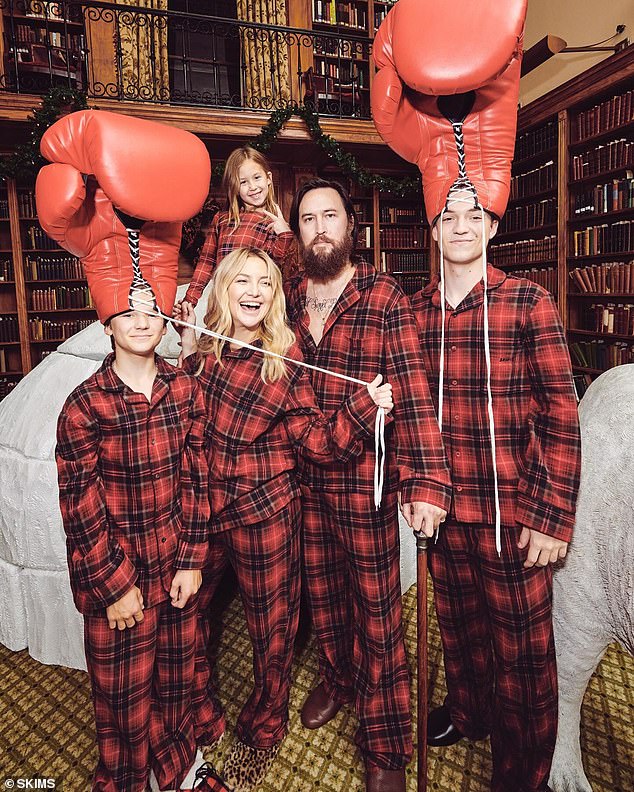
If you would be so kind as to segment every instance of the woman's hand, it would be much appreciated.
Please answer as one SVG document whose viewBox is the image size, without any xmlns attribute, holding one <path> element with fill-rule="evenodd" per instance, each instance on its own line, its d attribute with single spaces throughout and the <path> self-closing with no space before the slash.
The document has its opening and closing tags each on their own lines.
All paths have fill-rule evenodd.
<svg viewBox="0 0 634 792">
<path fill-rule="evenodd" d="M 388 414 L 393 409 L 394 405 L 392 395 L 392 386 L 388 383 L 381 385 L 383 377 L 379 373 L 372 382 L 367 385 L 367 388 L 371 398 L 378 407 L 382 407 Z"/>
</svg>

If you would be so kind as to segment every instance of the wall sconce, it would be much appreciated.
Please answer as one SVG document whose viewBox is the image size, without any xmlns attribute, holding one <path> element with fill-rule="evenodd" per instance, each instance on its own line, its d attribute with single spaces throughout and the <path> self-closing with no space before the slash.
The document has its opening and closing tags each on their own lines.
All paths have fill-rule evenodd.
<svg viewBox="0 0 634 792">
<path fill-rule="evenodd" d="M 618 52 L 629 44 L 627 37 L 613 46 L 599 46 L 625 31 L 626 25 L 621 24 L 616 27 L 616 32 L 610 37 L 595 44 L 578 47 L 568 47 L 565 39 L 552 35 L 547 35 L 524 52 L 520 76 L 524 76 L 545 62 L 555 54 L 578 52 Z"/>
</svg>

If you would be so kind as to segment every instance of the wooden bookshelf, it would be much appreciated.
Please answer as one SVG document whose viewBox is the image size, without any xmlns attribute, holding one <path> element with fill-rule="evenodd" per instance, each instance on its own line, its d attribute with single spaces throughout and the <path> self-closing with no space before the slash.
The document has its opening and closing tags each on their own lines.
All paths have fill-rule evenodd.
<svg viewBox="0 0 634 792">
<path fill-rule="evenodd" d="M 48 238 L 38 224 L 32 184 L 8 180 L 0 186 L 0 252 L 0 274 L 0 397 L 6 394 L 10 388 L 2 385 L 3 378 L 14 384 L 58 344 L 94 321 L 96 316 L 79 261 Z M 2 372 L 3 358 L 6 371 Z"/>
<path fill-rule="evenodd" d="M 512 274 L 521 274 L 541 284 L 554 294 L 567 331 L 576 380 L 586 384 L 609 367 L 634 361 L 634 102 L 631 91 L 634 71 L 634 47 L 630 46 L 521 109 L 518 116 L 518 134 L 513 170 L 514 183 L 509 206 L 498 233 L 490 246 L 491 260 Z M 552 162 L 548 174 L 534 172 Z"/>
<path fill-rule="evenodd" d="M 85 61 L 86 47 L 83 15 L 79 6 L 67 6 L 55 0 L 17 0 L 10 14 L 8 5 L 0 21 L 0 30 L 2 37 L 0 52 L 10 87 L 19 85 L 22 91 L 26 90 L 36 93 L 45 91 L 57 80 L 60 84 L 71 85 L 79 90 L 86 87 L 86 74 Z"/>
</svg>

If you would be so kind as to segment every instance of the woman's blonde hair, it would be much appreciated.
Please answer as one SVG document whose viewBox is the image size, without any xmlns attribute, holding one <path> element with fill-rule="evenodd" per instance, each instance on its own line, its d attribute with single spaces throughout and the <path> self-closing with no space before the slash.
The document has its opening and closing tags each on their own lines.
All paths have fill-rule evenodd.
<svg viewBox="0 0 634 792">
<path fill-rule="evenodd" d="M 258 258 L 267 265 L 267 274 L 271 284 L 272 300 L 269 311 L 260 324 L 257 337 L 262 342 L 262 349 L 284 356 L 295 341 L 295 335 L 286 322 L 286 305 L 282 282 L 281 272 L 271 257 L 265 252 L 256 248 L 246 247 L 234 250 L 221 260 L 214 272 L 204 324 L 210 330 L 226 336 L 231 336 L 233 327 L 228 292 L 230 286 L 250 257 Z M 275 382 L 287 374 L 286 364 L 283 360 L 267 355 L 262 355 L 261 379 L 265 382 Z M 222 367 L 222 352 L 226 342 L 220 339 L 202 334 L 198 342 L 198 353 L 201 359 L 201 368 L 206 355 L 213 355 Z"/>
<path fill-rule="evenodd" d="M 236 149 L 231 153 L 226 161 L 222 184 L 227 196 L 229 216 L 235 230 L 240 222 L 240 209 L 242 208 L 239 193 L 239 168 L 247 161 L 253 161 L 263 169 L 268 178 L 271 169 L 268 161 L 260 152 L 250 146 L 246 145 Z M 262 208 L 275 214 L 275 196 L 272 181 L 269 185 L 266 200 Z"/>
</svg>

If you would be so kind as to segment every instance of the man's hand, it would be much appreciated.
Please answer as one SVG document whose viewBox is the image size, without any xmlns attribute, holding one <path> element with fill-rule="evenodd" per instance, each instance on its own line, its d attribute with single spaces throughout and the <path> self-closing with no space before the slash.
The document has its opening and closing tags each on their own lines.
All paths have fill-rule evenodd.
<svg viewBox="0 0 634 792">
<path fill-rule="evenodd" d="M 133 586 L 124 596 L 106 608 L 106 615 L 108 620 L 109 628 L 113 629 L 117 628 L 121 631 L 134 627 L 137 622 L 143 621 L 143 598 L 140 590 L 137 586 Z"/>
<path fill-rule="evenodd" d="M 554 563 L 565 558 L 567 551 L 568 544 L 566 542 L 556 539 L 538 531 L 522 526 L 521 534 L 517 544 L 518 548 L 522 549 L 528 546 L 528 551 L 526 559 L 524 563 L 524 568 L 530 568 L 536 565 L 544 567 L 550 563 Z"/>
<path fill-rule="evenodd" d="M 422 532 L 426 537 L 432 537 L 441 522 L 445 521 L 447 512 L 437 506 L 424 502 L 414 502 L 401 505 L 401 511 L 410 528 L 416 533 Z"/>
<path fill-rule="evenodd" d="M 202 583 L 202 575 L 201 570 L 179 570 L 175 573 L 170 590 L 171 604 L 175 607 L 180 608 L 184 608 L 190 597 L 197 593 Z"/>
</svg>

